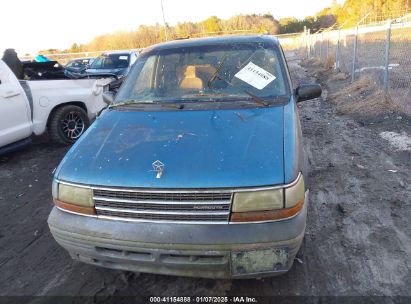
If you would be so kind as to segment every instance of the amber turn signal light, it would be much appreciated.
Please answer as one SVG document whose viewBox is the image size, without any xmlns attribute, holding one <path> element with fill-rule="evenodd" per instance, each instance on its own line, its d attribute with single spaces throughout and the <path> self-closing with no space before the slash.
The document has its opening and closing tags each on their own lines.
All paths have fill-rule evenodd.
<svg viewBox="0 0 411 304">
<path fill-rule="evenodd" d="M 89 215 L 96 215 L 96 212 L 94 207 L 86 207 L 70 204 L 54 199 L 54 204 L 58 207 L 67 211 L 72 212 Z"/>
<path fill-rule="evenodd" d="M 260 222 L 276 220 L 284 219 L 289 218 L 296 215 L 302 208 L 304 204 L 304 199 L 302 199 L 294 206 L 290 208 L 278 209 L 264 211 L 244 212 L 232 213 L 231 218 L 231 222 Z"/>
</svg>

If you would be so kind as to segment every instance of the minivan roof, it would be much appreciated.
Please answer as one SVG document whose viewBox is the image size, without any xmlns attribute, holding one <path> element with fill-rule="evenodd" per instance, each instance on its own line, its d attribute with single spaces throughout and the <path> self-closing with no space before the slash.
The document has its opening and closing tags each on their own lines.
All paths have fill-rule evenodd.
<svg viewBox="0 0 411 304">
<path fill-rule="evenodd" d="M 175 48 L 179 48 L 195 46 L 200 46 L 218 44 L 243 43 L 256 43 L 267 42 L 272 44 L 279 45 L 278 39 L 276 37 L 269 35 L 233 35 L 231 36 L 215 37 L 199 38 L 195 38 L 176 40 L 171 41 L 158 44 L 148 47 L 144 51 L 144 53 L 149 51 L 166 49 Z"/>
</svg>

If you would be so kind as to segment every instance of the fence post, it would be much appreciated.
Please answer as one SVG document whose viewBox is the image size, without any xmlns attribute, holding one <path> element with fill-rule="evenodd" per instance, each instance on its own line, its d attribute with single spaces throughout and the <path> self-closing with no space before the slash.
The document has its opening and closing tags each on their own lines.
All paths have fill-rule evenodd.
<svg viewBox="0 0 411 304">
<path fill-rule="evenodd" d="M 388 71 L 389 65 L 390 50 L 391 30 L 391 20 L 389 20 L 387 26 L 386 42 L 385 55 L 385 61 L 384 80 L 384 94 L 387 95 L 388 91 L 388 83 L 389 69 Z"/>
<path fill-rule="evenodd" d="M 316 41 L 317 37 L 315 33 L 313 33 L 312 36 L 312 57 L 315 58 L 316 58 Z"/>
<path fill-rule="evenodd" d="M 339 71 L 340 65 L 339 59 L 340 47 L 340 39 L 341 27 L 338 31 L 338 37 L 336 51 L 335 65 L 335 69 Z"/>
<path fill-rule="evenodd" d="M 312 52 L 312 42 L 313 44 L 312 40 L 313 38 L 311 34 L 311 29 L 309 29 L 308 32 L 308 47 L 310 51 L 310 57 L 311 59 L 313 55 Z"/>
<path fill-rule="evenodd" d="M 328 32 L 327 42 L 326 47 L 326 60 L 328 61 L 329 56 L 329 52 L 330 36 L 330 32 Z"/>
<path fill-rule="evenodd" d="M 315 58 L 316 46 L 315 47 L 316 40 L 315 42 L 316 36 L 316 34 L 314 33 L 310 36 L 312 37 L 311 42 L 312 42 L 311 44 L 312 50 L 311 48 L 312 52 L 311 51 L 312 55 L 312 56 L 310 57 Z"/>
<path fill-rule="evenodd" d="M 358 23 L 356 27 L 356 28 L 354 44 L 353 51 L 352 68 L 351 82 L 354 82 L 355 80 L 355 72 L 356 64 L 357 48 L 358 38 L 359 28 Z"/>
<path fill-rule="evenodd" d="M 321 32 L 321 38 L 320 49 L 320 53 L 319 58 L 320 56 L 320 61 L 322 61 L 322 57 L 323 53 L 322 55 L 323 51 L 322 53 L 323 43 L 323 32 Z"/>
<path fill-rule="evenodd" d="M 305 33 L 305 46 L 307 58 L 309 58 L 309 51 L 308 42 L 309 38 L 308 33 L 308 29 Z"/>
</svg>

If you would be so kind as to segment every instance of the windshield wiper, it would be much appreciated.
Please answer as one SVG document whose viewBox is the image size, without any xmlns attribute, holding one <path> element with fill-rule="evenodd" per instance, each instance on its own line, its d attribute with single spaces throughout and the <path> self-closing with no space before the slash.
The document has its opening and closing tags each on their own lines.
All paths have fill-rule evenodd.
<svg viewBox="0 0 411 304">
<path fill-rule="evenodd" d="M 121 102 L 113 104 L 112 104 L 107 108 L 112 108 L 122 106 L 134 104 L 151 104 L 154 102 L 152 101 L 146 101 L 144 102 L 138 101 L 134 99 L 128 99 Z"/>
<path fill-rule="evenodd" d="M 251 97 L 251 100 L 255 102 L 264 106 L 269 106 L 270 104 L 270 103 L 263 99 L 245 90 L 244 89 L 244 93 L 245 93 Z"/>
<path fill-rule="evenodd" d="M 214 73 L 208 81 L 207 84 L 208 88 L 212 90 L 211 85 L 219 75 L 219 73 L 223 67 L 226 60 L 228 56 L 229 55 L 225 55 L 221 62 Z"/>
<path fill-rule="evenodd" d="M 118 106 L 137 105 L 156 105 L 164 107 L 174 108 L 178 109 L 182 109 L 184 108 L 184 104 L 178 103 L 180 104 L 165 102 L 143 101 L 139 101 L 132 99 L 128 100 L 126 100 L 122 102 L 110 105 L 109 108 L 120 107 Z"/>
<path fill-rule="evenodd" d="M 163 102 L 159 103 L 155 103 L 157 104 L 163 106 L 161 107 L 166 107 L 178 109 L 184 109 L 185 105 L 181 103 L 172 103 L 166 102 Z"/>
</svg>

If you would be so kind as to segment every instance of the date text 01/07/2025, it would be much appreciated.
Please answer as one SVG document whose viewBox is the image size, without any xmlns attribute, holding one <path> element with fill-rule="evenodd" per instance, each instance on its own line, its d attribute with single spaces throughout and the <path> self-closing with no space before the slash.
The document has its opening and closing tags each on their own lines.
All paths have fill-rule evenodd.
<svg viewBox="0 0 411 304">
<path fill-rule="evenodd" d="M 177 297 L 150 297 L 150 303 L 258 303 L 258 300 L 254 297 L 232 296 L 234 297 L 214 297 L 208 296 L 186 297 Z"/>
</svg>

